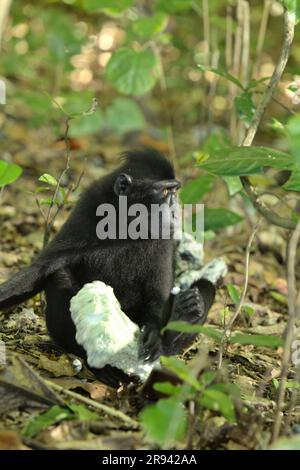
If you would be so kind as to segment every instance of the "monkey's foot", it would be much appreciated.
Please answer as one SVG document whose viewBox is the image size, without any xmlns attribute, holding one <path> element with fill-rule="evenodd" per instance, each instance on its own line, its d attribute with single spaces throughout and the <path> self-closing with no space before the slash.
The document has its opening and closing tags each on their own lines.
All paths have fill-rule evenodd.
<svg viewBox="0 0 300 470">
<path fill-rule="evenodd" d="M 140 339 L 139 344 L 139 358 L 145 362 L 152 362 L 158 359 L 163 352 L 162 340 L 162 336 L 157 328 L 150 324 L 144 326 L 141 331 Z"/>
</svg>

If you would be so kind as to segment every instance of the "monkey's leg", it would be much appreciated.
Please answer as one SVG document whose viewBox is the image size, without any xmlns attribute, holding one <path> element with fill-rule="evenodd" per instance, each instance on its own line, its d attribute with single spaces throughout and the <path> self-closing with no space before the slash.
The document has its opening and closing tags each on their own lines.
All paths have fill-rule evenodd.
<svg viewBox="0 0 300 470">
<path fill-rule="evenodd" d="M 69 308 L 71 299 L 78 291 L 80 287 L 69 268 L 63 268 L 49 276 L 46 287 L 47 308 L 46 309 L 46 321 L 49 333 L 55 343 L 66 352 L 75 354 L 87 361 L 86 351 L 76 341 L 76 329 L 71 317 Z M 122 383 L 128 383 L 130 380 L 128 376 L 116 368 L 106 366 L 101 369 L 92 368 L 88 366 L 90 370 L 94 373 L 98 380 L 112 387 L 117 387 Z"/>
<path fill-rule="evenodd" d="M 174 321 L 185 321 L 192 324 L 203 324 L 206 320 L 208 312 L 214 300 L 215 294 L 215 288 L 212 283 L 204 279 L 196 282 L 188 289 L 179 293 L 179 294 L 174 297 L 173 306 L 169 322 Z M 178 332 L 169 330 L 164 334 L 163 341 L 163 353 L 166 355 L 174 355 L 179 354 L 191 344 L 196 338 L 197 334 Z"/>
</svg>

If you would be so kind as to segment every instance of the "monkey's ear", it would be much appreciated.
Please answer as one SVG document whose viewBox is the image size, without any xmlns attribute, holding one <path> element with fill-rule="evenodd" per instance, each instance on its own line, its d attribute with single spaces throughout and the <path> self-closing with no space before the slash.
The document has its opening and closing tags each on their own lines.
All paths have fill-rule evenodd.
<svg viewBox="0 0 300 470">
<path fill-rule="evenodd" d="M 114 184 L 114 191 L 117 196 L 122 195 L 127 195 L 129 194 L 132 183 L 132 181 L 131 177 L 127 174 L 123 173 L 118 176 Z"/>
</svg>

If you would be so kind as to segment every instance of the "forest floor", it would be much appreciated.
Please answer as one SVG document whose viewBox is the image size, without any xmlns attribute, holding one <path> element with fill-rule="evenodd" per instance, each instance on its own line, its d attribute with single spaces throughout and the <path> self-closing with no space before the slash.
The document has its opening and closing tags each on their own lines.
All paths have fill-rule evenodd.
<svg viewBox="0 0 300 470">
<path fill-rule="evenodd" d="M 139 387 L 114 389 L 101 384 L 86 368 L 77 373 L 73 364 L 74 358 L 66 355 L 56 349 L 48 338 L 39 295 L 25 303 L 0 315 L 0 339 L 5 343 L 7 362 L 0 369 L 0 412 L 6 409 L 0 421 L 0 448 L 101 449 L 151 449 L 143 433 L 121 418 L 102 411 L 82 401 L 82 397 L 120 411 L 135 420 L 143 406 L 151 401 Z M 264 449 L 270 440 L 281 360 L 282 348 L 272 349 L 250 345 L 230 344 L 224 354 L 222 371 L 224 381 L 238 385 L 241 395 L 237 424 L 232 424 L 216 412 L 206 410 L 196 426 L 193 442 L 195 449 Z M 44 222 L 32 192 L 39 184 L 38 177 L 50 167 L 53 175 L 58 175 L 64 164 L 64 142 L 52 143 L 50 137 L 32 131 L 28 133 L 15 123 L 7 131 L 11 138 L 10 151 L 14 156 L 14 161 L 25 169 L 22 179 L 4 191 L 0 207 L 0 283 L 29 262 L 42 246 Z M 251 250 L 249 270 L 249 285 L 245 302 L 253 308 L 253 314 L 240 314 L 233 329 L 248 333 L 281 336 L 286 326 L 287 316 L 287 284 L 283 261 L 285 241 L 281 231 L 262 224 Z M 233 312 L 235 308 L 226 288 L 229 283 L 242 290 L 245 276 L 245 251 L 251 231 L 250 224 L 228 229 L 205 244 L 205 261 L 222 255 L 228 264 L 228 273 L 218 292 L 216 301 L 209 314 L 208 323 L 215 328 L 223 329 L 224 309 Z M 113 145 L 97 144 L 92 149 L 87 141 L 75 142 L 71 162 L 70 181 L 76 181 L 83 167 L 87 167 L 82 182 L 83 188 L 115 164 L 114 157 L 121 149 L 120 144 Z M 201 335 L 199 339 L 182 357 L 187 360 L 193 360 L 205 345 L 208 349 L 207 366 L 212 370 L 217 366 L 219 345 L 217 341 Z M 36 428 L 28 426 L 32 418 L 54 405 L 61 406 L 62 400 L 76 405 L 76 419 L 62 415 L 55 421 L 39 420 Z M 295 406 L 290 421 L 295 424 L 300 418 L 300 407 Z M 56 231 L 67 216 L 67 210 L 63 210 L 54 226 Z M 91 156 L 84 164 L 86 148 Z M 178 448 L 185 448 L 185 442 L 178 444 Z M 51 387 L 50 380 L 57 388 Z"/>
</svg>

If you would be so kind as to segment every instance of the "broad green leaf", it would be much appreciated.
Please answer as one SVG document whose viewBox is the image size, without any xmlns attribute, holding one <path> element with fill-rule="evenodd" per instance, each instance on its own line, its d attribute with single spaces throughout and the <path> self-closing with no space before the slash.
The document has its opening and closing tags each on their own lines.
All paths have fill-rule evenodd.
<svg viewBox="0 0 300 470">
<path fill-rule="evenodd" d="M 81 404 L 75 404 L 69 403 L 68 406 L 71 409 L 78 419 L 83 421 L 88 420 L 97 420 L 101 418 L 100 415 L 95 412 L 90 411 L 87 407 Z"/>
<path fill-rule="evenodd" d="M 55 187 L 57 186 L 57 182 L 56 178 L 49 174 L 45 173 L 44 174 L 40 176 L 38 180 L 45 183 Z"/>
<path fill-rule="evenodd" d="M 236 287 L 232 284 L 228 284 L 227 286 L 227 290 L 230 296 L 233 303 L 237 305 L 240 301 L 240 295 Z"/>
<path fill-rule="evenodd" d="M 177 13 L 190 9 L 192 5 L 193 1 L 194 0 L 156 0 L 155 5 L 154 4 L 155 11 L 162 11 L 171 14 Z"/>
<path fill-rule="evenodd" d="M 162 331 L 171 330 L 180 332 L 193 333 L 201 333 L 219 342 L 222 338 L 222 332 L 219 331 L 212 327 L 199 325 L 193 325 L 187 322 L 183 321 L 178 321 L 174 322 L 170 322 L 164 327 Z"/>
<path fill-rule="evenodd" d="M 188 366 L 181 360 L 180 360 L 173 356 L 168 357 L 164 356 L 161 356 L 161 361 L 162 365 L 178 376 L 182 380 L 198 390 L 202 389 L 198 381 L 195 376 L 193 376 Z"/>
<path fill-rule="evenodd" d="M 102 128 L 103 128 L 104 124 L 104 120 L 102 112 L 98 108 L 94 113 L 83 116 L 79 116 L 75 118 L 70 121 L 70 128 L 69 135 L 72 137 L 79 137 L 99 133 Z"/>
<path fill-rule="evenodd" d="M 235 97 L 235 108 L 237 112 L 238 115 L 247 122 L 250 122 L 254 114 L 255 110 L 254 104 L 252 98 L 252 93 L 251 93 L 247 91 Z"/>
<path fill-rule="evenodd" d="M 244 90 L 244 88 L 241 82 L 235 77 L 229 73 L 225 71 L 216 68 L 208 67 L 207 67 L 202 64 L 198 64 L 198 68 L 199 67 L 201 71 L 208 71 L 212 72 L 217 75 L 227 79 L 229 81 L 233 83 L 237 86 L 243 90 Z"/>
<path fill-rule="evenodd" d="M 124 134 L 127 132 L 135 131 L 144 129 L 146 125 L 145 119 L 143 114 L 141 110 L 137 104 L 132 100 L 128 98 L 123 97 L 119 97 L 114 100 L 111 106 L 107 108 L 106 113 L 105 124 L 113 131 L 118 134 Z"/>
<path fill-rule="evenodd" d="M 197 179 L 191 181 L 185 185 L 182 189 L 180 193 L 180 199 L 183 204 L 195 204 L 200 201 L 205 194 L 211 190 L 214 184 L 214 178 L 209 175 L 199 176 Z"/>
<path fill-rule="evenodd" d="M 164 394 L 174 396 L 172 395 L 177 395 L 182 391 L 182 387 L 179 385 L 175 385 L 169 382 L 161 382 L 163 383 L 158 382 L 153 385 L 154 390 L 155 390 Z"/>
<path fill-rule="evenodd" d="M 234 225 L 242 221 L 243 217 L 236 213 L 227 209 L 223 208 L 219 208 L 213 209 L 205 207 L 204 213 L 205 215 L 205 221 L 204 223 L 205 227 L 205 231 L 210 230 L 215 231 L 224 228 L 228 226 Z"/>
<path fill-rule="evenodd" d="M 23 171 L 21 167 L 15 164 L 6 162 L 7 161 L 0 160 L 0 187 L 2 187 L 11 183 L 15 181 L 19 178 Z"/>
<path fill-rule="evenodd" d="M 247 304 L 244 304 L 242 307 L 242 311 L 248 315 L 248 316 L 252 316 L 255 312 L 254 308 L 251 306 Z"/>
<path fill-rule="evenodd" d="M 283 3 L 286 9 L 291 13 L 295 14 L 296 18 L 297 23 L 298 22 L 300 18 L 300 5 L 299 0 L 283 0 Z"/>
<path fill-rule="evenodd" d="M 140 420 L 145 431 L 148 439 L 149 440 L 158 444 L 163 448 L 168 447 L 180 440 L 185 436 L 187 425 L 187 413 L 183 404 L 174 397 L 159 400 L 156 404 L 147 407 L 140 413 Z"/>
<path fill-rule="evenodd" d="M 198 161 L 200 167 L 213 174 L 224 176 L 237 176 L 258 174 L 262 172 L 265 167 L 271 167 L 279 169 L 291 169 L 295 161 L 293 156 L 281 151 L 275 149 L 264 147 L 231 147 L 216 152 L 208 158 Z"/>
<path fill-rule="evenodd" d="M 283 338 L 272 336 L 267 335 L 253 334 L 236 333 L 230 337 L 230 343 L 235 344 L 248 345 L 252 345 L 260 347 L 266 347 L 275 348 L 282 347 L 284 344 Z"/>
<path fill-rule="evenodd" d="M 142 95 L 151 89 L 155 84 L 157 77 L 157 61 L 152 51 L 148 50 L 138 52 L 128 48 L 121 48 L 114 53 L 108 63 L 106 69 L 106 74 L 107 78 L 118 91 L 128 95 Z"/>
<path fill-rule="evenodd" d="M 128 8 L 134 4 L 134 0 L 83 0 L 83 7 L 86 11 L 91 12 L 102 11 L 113 14 L 120 14 Z"/>
<path fill-rule="evenodd" d="M 297 163 L 300 164 L 300 113 L 297 113 L 289 118 L 286 124 L 286 130 L 288 135 L 289 145 L 292 155 L 294 156 Z"/>
<path fill-rule="evenodd" d="M 204 391 L 199 400 L 201 405 L 202 406 L 211 410 L 220 412 L 229 422 L 235 422 L 236 420 L 234 405 L 232 398 L 226 394 L 221 391 L 216 389 L 212 386 L 205 390 Z"/>
<path fill-rule="evenodd" d="M 228 190 L 230 196 L 234 196 L 237 193 L 241 191 L 243 187 L 239 177 L 229 176 L 223 178 L 227 186 Z"/>
<path fill-rule="evenodd" d="M 296 164 L 293 169 L 290 177 L 282 187 L 284 190 L 289 191 L 295 191 L 299 192 L 300 190 L 300 164 Z"/>
<path fill-rule="evenodd" d="M 66 408 L 63 408 L 57 405 L 55 405 L 46 412 L 38 415 L 28 422 L 22 433 L 25 436 L 30 437 L 34 437 L 40 431 L 47 428 L 52 425 L 66 419 L 73 419 L 74 415 L 71 411 Z"/>
<path fill-rule="evenodd" d="M 250 90 L 257 87 L 260 84 L 266 81 L 270 80 L 271 77 L 269 75 L 268 77 L 264 77 L 256 80 L 257 79 L 251 79 L 247 87 L 247 90 Z"/>
<path fill-rule="evenodd" d="M 277 301 L 285 305 L 288 305 L 288 301 L 287 296 L 284 295 L 279 292 L 275 291 L 271 291 L 270 293 L 271 297 L 272 297 Z"/>
<path fill-rule="evenodd" d="M 168 21 L 168 16 L 163 13 L 159 12 L 152 16 L 144 18 L 139 19 L 133 23 L 132 30 L 138 35 L 142 38 L 151 38 L 157 34 L 161 33 L 166 28 Z"/>
</svg>

